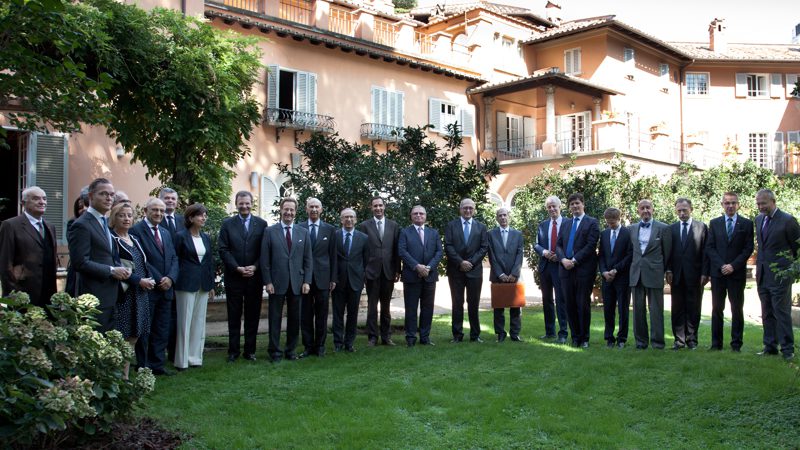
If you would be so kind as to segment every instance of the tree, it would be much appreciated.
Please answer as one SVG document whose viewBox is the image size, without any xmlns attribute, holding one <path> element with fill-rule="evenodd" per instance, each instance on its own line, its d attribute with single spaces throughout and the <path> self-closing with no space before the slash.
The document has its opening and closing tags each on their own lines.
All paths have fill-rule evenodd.
<svg viewBox="0 0 800 450">
<path fill-rule="evenodd" d="M 417 5 L 417 0 L 393 0 L 393 4 L 396 12 L 407 12 L 416 7 Z"/>
<path fill-rule="evenodd" d="M 284 164 L 280 165 L 281 172 L 287 175 L 297 197 L 302 200 L 311 197 L 318 197 L 324 206 L 323 219 L 334 224 L 339 224 L 339 212 L 346 207 L 352 207 L 361 218 L 370 217 L 370 201 L 375 194 L 385 198 L 387 216 L 403 224 L 410 223 L 410 209 L 418 203 L 426 208 L 428 222 L 432 227 L 443 230 L 445 224 L 458 214 L 458 206 L 462 198 L 470 197 L 479 205 L 488 205 L 488 182 L 500 172 L 497 160 L 483 160 L 479 167 L 473 160 L 465 164 L 460 150 L 462 143 L 458 126 L 450 126 L 446 147 L 440 148 L 426 136 L 427 127 L 409 127 L 404 130 L 404 138 L 397 144 L 380 153 L 373 147 L 348 142 L 335 135 L 314 134 L 309 140 L 298 145 L 298 149 L 303 157 L 303 166 L 293 169 Z M 485 221 L 494 220 L 492 216 L 481 218 Z"/>
</svg>

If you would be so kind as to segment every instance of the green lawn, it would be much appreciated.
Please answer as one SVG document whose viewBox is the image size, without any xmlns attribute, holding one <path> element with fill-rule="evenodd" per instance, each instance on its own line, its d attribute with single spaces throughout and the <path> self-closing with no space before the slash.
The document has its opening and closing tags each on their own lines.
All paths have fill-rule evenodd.
<svg viewBox="0 0 800 450">
<path fill-rule="evenodd" d="M 449 315 L 435 318 L 432 338 L 436 347 L 366 347 L 366 336 L 358 335 L 355 354 L 344 353 L 273 365 L 266 361 L 267 336 L 259 336 L 257 362 L 225 363 L 225 351 L 206 351 L 205 367 L 160 379 L 142 414 L 155 417 L 167 427 L 189 433 L 194 438 L 185 448 L 554 448 L 558 447 L 607 448 L 794 448 L 800 445 L 800 373 L 796 364 L 788 364 L 779 357 L 759 357 L 761 327 L 747 326 L 743 353 L 708 352 L 710 325 L 701 325 L 701 348 L 695 351 L 607 350 L 602 339 L 602 311 L 594 311 L 591 349 L 580 350 L 532 339 L 544 331 L 541 308 L 528 308 L 523 312 L 523 343 L 495 343 L 489 312 L 481 315 L 485 343 L 449 344 Z M 397 344 L 405 340 L 396 333 Z"/>
</svg>

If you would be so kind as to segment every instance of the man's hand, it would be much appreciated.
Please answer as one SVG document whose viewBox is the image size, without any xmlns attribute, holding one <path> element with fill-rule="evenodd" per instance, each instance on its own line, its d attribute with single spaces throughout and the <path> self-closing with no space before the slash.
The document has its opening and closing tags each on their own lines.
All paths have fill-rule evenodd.
<svg viewBox="0 0 800 450">
<path fill-rule="evenodd" d="M 702 276 L 701 277 L 701 286 L 705 286 L 710 280 L 710 276 L 704 275 Z"/>
<path fill-rule="evenodd" d="M 265 288 L 267 293 L 271 295 L 274 294 L 274 287 L 272 283 L 268 283 Z"/>
<path fill-rule="evenodd" d="M 158 286 L 161 290 L 165 291 L 169 290 L 172 286 L 173 282 L 172 281 L 169 277 L 163 277 L 159 282 Z"/>
<path fill-rule="evenodd" d="M 208 295 L 208 299 L 209 301 L 214 300 L 215 296 L 215 292 L 213 289 L 209 291 Z"/>
<path fill-rule="evenodd" d="M 336 282 L 331 281 L 329 284 L 329 291 L 333 291 L 334 290 L 336 286 Z"/>
<path fill-rule="evenodd" d="M 420 278 L 425 278 L 429 275 L 429 271 L 427 267 L 421 264 L 418 264 L 415 268 L 415 270 Z"/>
<path fill-rule="evenodd" d="M 726 264 L 721 267 L 721 273 L 726 276 L 731 274 L 734 270 L 733 266 L 730 264 Z"/>
<path fill-rule="evenodd" d="M 146 290 L 150 290 L 154 289 L 155 285 L 155 281 L 151 278 L 141 278 L 139 283 L 140 287 Z"/>
<path fill-rule="evenodd" d="M 253 276 L 255 272 L 255 266 L 253 265 L 249 265 L 251 266 L 237 267 L 237 272 L 241 274 L 243 278 L 248 278 Z"/>
<path fill-rule="evenodd" d="M 473 267 L 472 263 L 466 260 L 465 260 L 460 263 L 459 269 L 463 272 L 469 272 Z"/>
<path fill-rule="evenodd" d="M 397 273 L 396 273 L 394 278 L 394 282 L 398 282 L 399 281 L 401 277 L 401 273 L 399 272 Z"/>
<path fill-rule="evenodd" d="M 310 285 L 307 283 L 303 283 L 301 289 L 301 293 L 304 294 L 308 294 L 310 291 Z"/>
<path fill-rule="evenodd" d="M 129 278 L 131 274 L 131 270 L 125 267 L 111 267 L 111 273 L 112 277 L 118 280 L 125 280 Z"/>
<path fill-rule="evenodd" d="M 508 275 L 507 278 L 507 282 L 510 283 L 514 283 L 518 280 L 517 279 L 516 277 L 512 275 Z"/>
<path fill-rule="evenodd" d="M 543 252 L 543 256 L 548 260 L 552 262 L 558 262 L 558 258 L 555 252 L 551 252 L 550 250 L 544 250 Z"/>
<path fill-rule="evenodd" d="M 611 282 L 613 281 L 615 277 L 614 274 L 611 273 L 611 271 L 607 271 L 601 273 L 606 282 Z"/>
<path fill-rule="evenodd" d="M 570 259 L 566 258 L 563 258 L 561 261 L 562 266 L 567 270 L 571 270 L 575 266 L 574 262 Z"/>
<path fill-rule="evenodd" d="M 671 285 L 673 282 L 673 275 L 671 271 L 667 271 L 665 274 L 666 282 Z"/>
</svg>

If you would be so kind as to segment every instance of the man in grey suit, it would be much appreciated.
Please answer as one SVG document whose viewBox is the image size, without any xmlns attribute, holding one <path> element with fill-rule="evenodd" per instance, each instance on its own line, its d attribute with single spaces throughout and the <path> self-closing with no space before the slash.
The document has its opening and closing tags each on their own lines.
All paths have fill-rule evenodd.
<svg viewBox="0 0 800 450">
<path fill-rule="evenodd" d="M 656 349 L 663 349 L 665 345 L 664 339 L 663 298 L 666 269 L 672 248 L 672 236 L 668 226 L 661 222 L 653 220 L 654 207 L 650 199 L 643 199 L 638 202 L 637 210 L 641 221 L 629 227 L 633 249 L 633 253 L 629 275 L 629 285 L 633 291 L 634 333 L 637 349 L 644 350 L 651 344 Z M 650 313 L 650 333 L 648 338 L 647 309 Z"/>
<path fill-rule="evenodd" d="M 116 264 L 115 260 L 111 235 L 106 215 L 110 210 L 114 200 L 114 187 L 106 178 L 98 178 L 90 183 L 88 193 L 90 205 L 86 212 L 75 221 L 68 232 L 68 240 L 71 263 L 76 273 L 77 295 L 88 293 L 98 298 L 100 314 L 97 318 L 100 331 L 105 332 L 115 328 L 113 313 L 118 297 L 120 282 L 130 276 L 131 270 Z"/>
<path fill-rule="evenodd" d="M 509 223 L 509 209 L 502 207 L 496 210 L 497 227 L 493 228 L 488 234 L 489 245 L 490 283 L 517 283 L 520 277 L 523 259 L 523 237 L 520 231 L 510 228 Z M 521 308 L 517 307 L 509 308 L 511 341 L 523 341 L 520 336 L 521 326 Z M 498 342 L 503 342 L 506 338 L 504 308 L 494 308 L 494 327 Z"/>
<path fill-rule="evenodd" d="M 473 218 L 475 211 L 475 204 L 473 200 L 466 198 L 461 201 L 459 209 L 461 217 L 448 223 L 445 229 L 445 252 L 447 256 L 447 275 L 451 293 L 452 307 L 452 332 L 453 338 L 451 342 L 455 343 L 463 341 L 463 324 L 465 289 L 470 329 L 470 341 L 477 342 L 483 342 L 480 336 L 479 306 L 482 283 L 482 262 L 488 251 L 488 234 L 486 226 Z"/>
<path fill-rule="evenodd" d="M 368 238 L 364 233 L 355 230 L 356 214 L 352 208 L 345 208 L 340 214 L 342 228 L 336 232 L 335 236 L 337 264 L 336 284 L 333 294 L 333 326 L 334 348 L 337 352 L 343 349 L 349 352 L 355 352 L 354 343 L 355 339 L 359 305 L 362 291 L 364 286 L 365 270 L 369 255 L 367 245 Z M 347 316 L 345 326 L 345 311 Z"/>
<path fill-rule="evenodd" d="M 391 338 L 391 301 L 394 285 L 400 278 L 400 258 L 398 252 L 398 244 L 400 228 L 396 221 L 385 218 L 385 203 L 381 197 L 374 197 L 371 201 L 371 209 L 374 217 L 363 221 L 359 226 L 359 230 L 368 236 L 369 261 L 366 269 L 367 309 L 367 323 L 368 345 L 372 346 L 376 345 L 379 333 L 383 345 L 395 346 Z M 380 328 L 378 332 L 378 306 L 380 306 Z"/>
<path fill-rule="evenodd" d="M 336 228 L 320 219 L 323 207 L 319 199 L 311 197 L 306 200 L 307 221 L 301 222 L 299 226 L 309 230 L 309 242 L 312 249 L 313 263 L 312 280 L 309 293 L 303 295 L 301 305 L 301 331 L 304 350 L 299 357 L 303 358 L 311 355 L 324 356 L 327 331 L 330 292 L 336 287 Z"/>
<path fill-rule="evenodd" d="M 757 193 L 756 204 L 760 213 L 756 218 L 756 235 L 758 246 L 756 269 L 757 288 L 762 307 L 763 341 L 764 347 L 760 355 L 778 354 L 778 343 L 784 359 L 789 360 L 794 359 L 794 340 L 791 315 L 791 289 L 794 278 L 778 276 L 775 272 L 787 269 L 797 257 L 800 235 L 800 227 L 795 217 L 777 208 L 774 191 L 763 189 Z"/>
<path fill-rule="evenodd" d="M 269 342 L 268 351 L 272 362 L 278 362 L 284 357 L 288 360 L 295 360 L 299 357 L 295 352 L 299 332 L 301 295 L 309 293 L 312 280 L 313 262 L 312 251 L 307 230 L 294 224 L 298 202 L 292 198 L 282 198 L 279 208 L 281 220 L 264 231 L 262 242 L 260 264 L 264 284 L 269 295 Z M 286 344 L 283 352 L 279 348 L 283 308 L 286 303 Z"/>
<path fill-rule="evenodd" d="M 164 202 L 165 210 L 162 226 L 169 231 L 170 237 L 177 250 L 177 242 L 176 237 L 177 233 L 185 229 L 184 216 L 176 212 L 179 204 L 179 196 L 176 190 L 169 187 L 162 187 L 159 193 L 159 199 Z M 177 324 L 177 313 L 176 304 L 173 300 L 170 315 L 170 321 L 169 338 L 167 348 L 168 359 L 174 363 L 175 355 Z"/>
</svg>

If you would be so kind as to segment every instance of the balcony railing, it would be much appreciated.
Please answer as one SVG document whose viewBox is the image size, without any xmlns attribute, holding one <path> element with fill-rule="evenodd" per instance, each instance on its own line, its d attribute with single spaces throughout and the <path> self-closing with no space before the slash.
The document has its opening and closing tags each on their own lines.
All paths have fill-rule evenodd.
<svg viewBox="0 0 800 450">
<path fill-rule="evenodd" d="M 376 19 L 374 23 L 374 30 L 373 41 L 380 44 L 392 47 L 396 45 L 397 36 L 398 32 L 396 24 L 383 20 Z"/>
<path fill-rule="evenodd" d="M 322 115 L 286 109 L 274 108 L 266 108 L 264 111 L 263 122 L 272 126 L 283 128 L 317 131 L 325 133 L 332 133 L 335 127 L 335 123 L 333 117 Z"/>
<path fill-rule="evenodd" d="M 361 137 L 372 140 L 390 141 L 395 142 L 400 141 L 404 139 L 404 128 L 384 124 L 372 123 L 361 123 L 360 132 Z"/>
<path fill-rule="evenodd" d="M 313 0 L 280 0 L 279 11 L 279 17 L 282 19 L 307 25 L 312 25 L 313 9 Z"/>
<path fill-rule="evenodd" d="M 420 54 L 425 55 L 430 55 L 433 51 L 433 42 L 432 37 L 426 34 L 415 31 L 414 40 L 415 51 Z"/>
<path fill-rule="evenodd" d="M 350 36 L 354 36 L 356 24 L 355 14 L 348 10 L 333 6 L 331 6 L 329 20 L 329 31 Z"/>
<path fill-rule="evenodd" d="M 222 3 L 223 5 L 258 13 L 263 12 L 263 0 L 213 0 L 218 3 Z"/>
<path fill-rule="evenodd" d="M 591 139 L 591 133 L 587 130 L 583 130 L 579 132 L 573 131 L 566 131 L 557 134 L 556 142 L 557 142 L 558 153 L 563 154 L 567 154 L 579 152 L 586 152 L 592 150 Z"/>
</svg>

